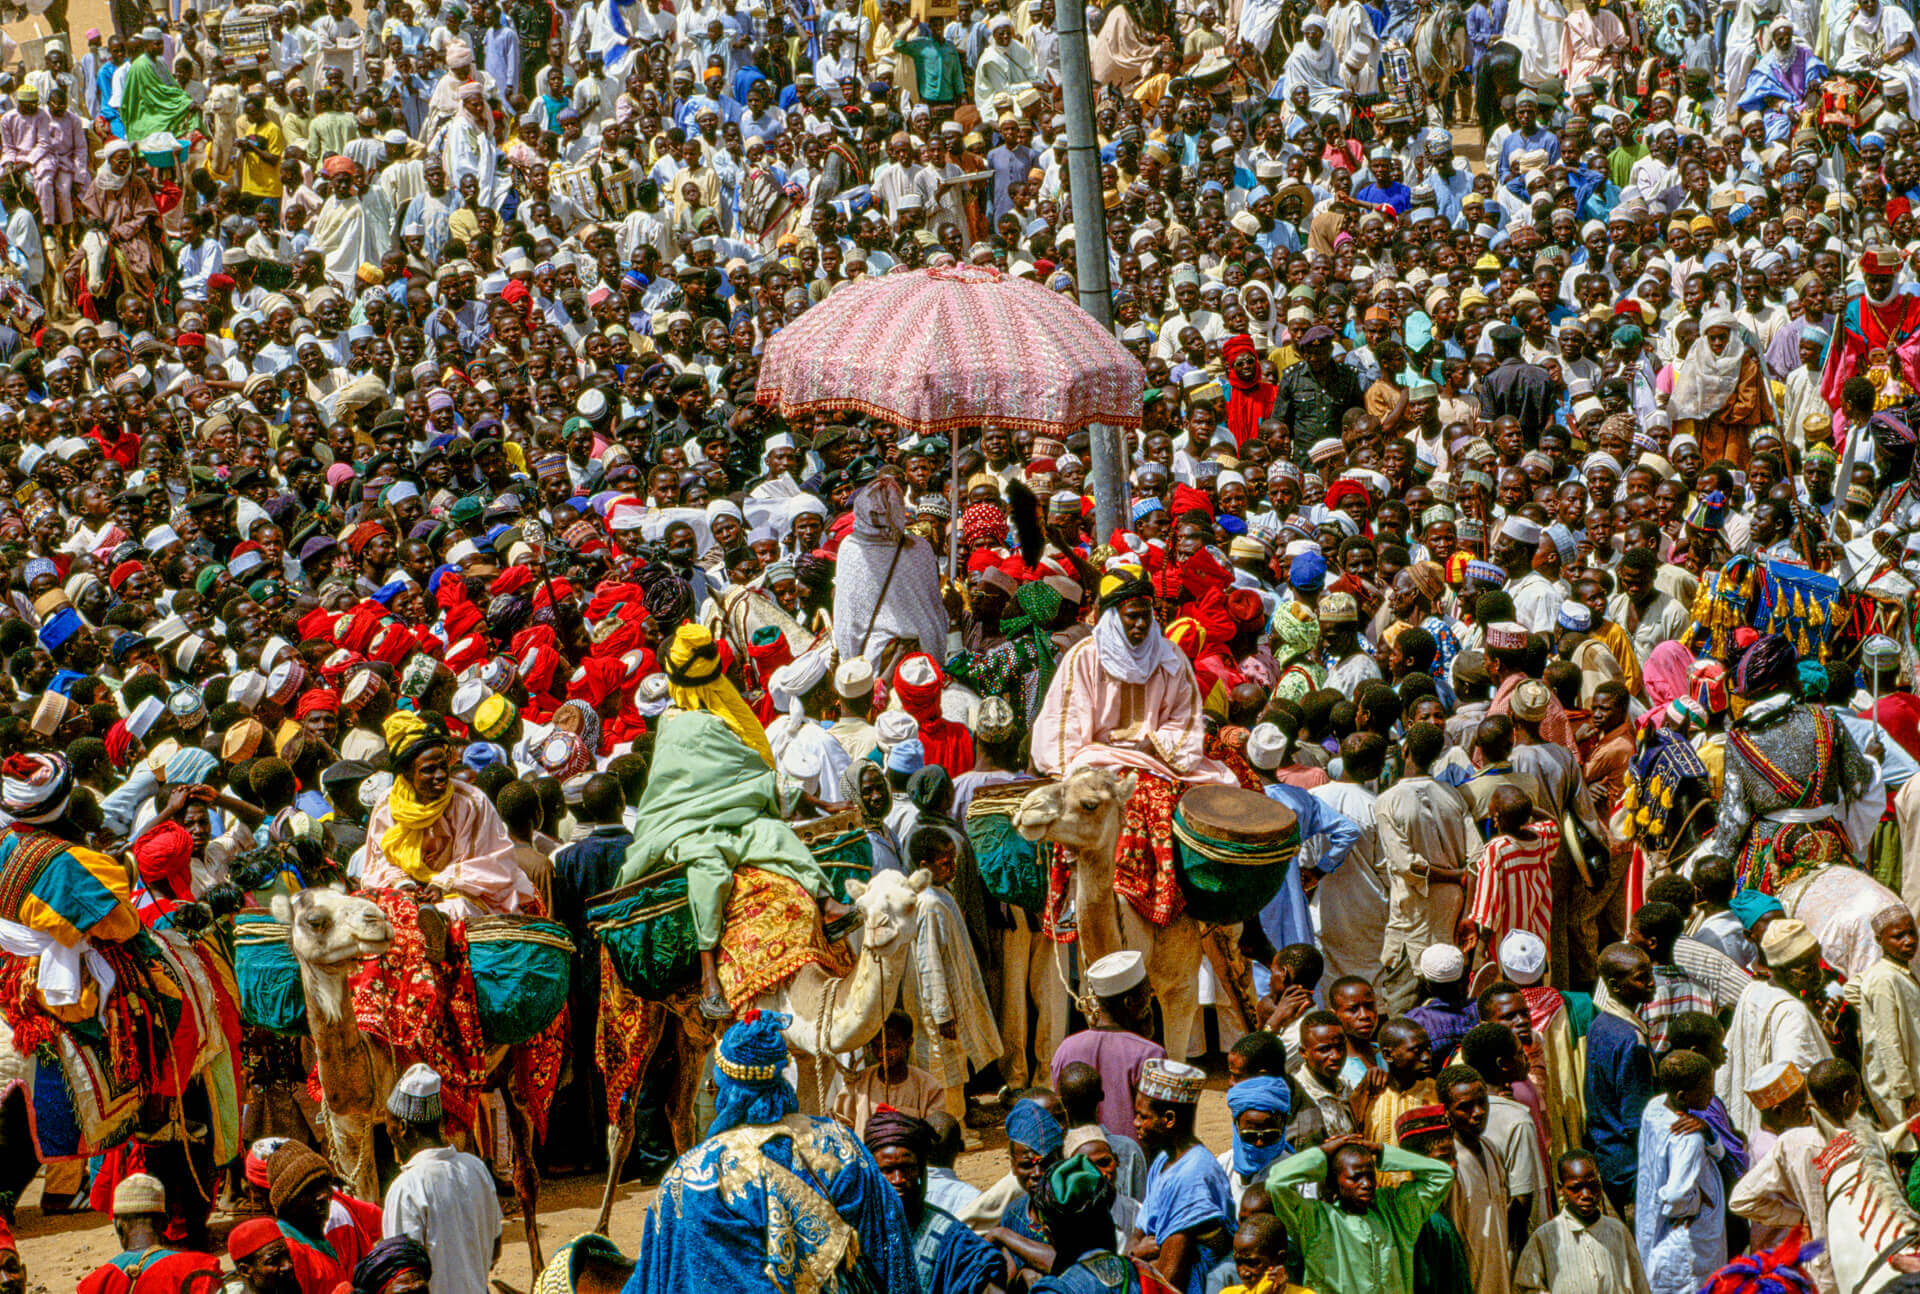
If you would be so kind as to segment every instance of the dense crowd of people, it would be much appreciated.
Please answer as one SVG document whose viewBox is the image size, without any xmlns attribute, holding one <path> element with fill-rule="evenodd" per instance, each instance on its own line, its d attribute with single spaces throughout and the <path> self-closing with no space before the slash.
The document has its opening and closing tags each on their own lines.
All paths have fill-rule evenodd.
<svg viewBox="0 0 1920 1294">
<path fill-rule="evenodd" d="M 0 664 L 1 1213 L 38 1177 L 41 1212 L 104 1211 L 125 1251 L 80 1283 L 85 1294 L 227 1287 L 259 1294 L 482 1294 L 502 1244 L 501 1182 L 620 1167 L 606 1125 L 635 1129 L 628 1171 L 653 1184 L 637 1253 L 589 1233 L 546 1256 L 537 1290 L 735 1288 L 753 1270 L 782 1291 L 1679 1294 L 1913 1288 L 1920 1270 L 1920 790 L 1913 597 L 1920 362 L 1920 50 L 1909 11 L 1884 0 L 1649 6 L 1554 1 L 1123 0 L 1087 8 L 1104 232 L 1073 220 L 1056 0 L 793 0 L 308 2 L 157 13 L 116 2 L 112 33 L 0 46 Z M 759 400 L 759 363 L 784 326 L 881 276 L 967 265 L 1074 297 L 1086 255 L 1105 260 L 1117 337 L 1143 369 L 1139 423 L 1119 436 L 1124 499 L 1097 498 L 1091 435 L 1009 416 L 936 434 Z M 560 950 L 566 1012 L 487 979 L 511 939 Z M 819 1022 L 770 1009 L 763 994 L 802 972 L 831 979 Z M 815 1067 L 835 1006 L 864 993 L 850 1053 Z M 0 1234 L 0 1294 L 28 1282 L 11 1232 Z M 982 1189 L 955 1162 L 980 1145 L 1005 1174 Z M 1203 1139 L 1198 1107 L 1224 1085 L 1228 1132 Z M 506 1030 L 515 1097 L 487 1094 Z M 701 1057 L 693 1084 L 663 1076 L 676 1045 Z M 377 1171 L 347 1130 L 381 1124 Z"/>
</svg>

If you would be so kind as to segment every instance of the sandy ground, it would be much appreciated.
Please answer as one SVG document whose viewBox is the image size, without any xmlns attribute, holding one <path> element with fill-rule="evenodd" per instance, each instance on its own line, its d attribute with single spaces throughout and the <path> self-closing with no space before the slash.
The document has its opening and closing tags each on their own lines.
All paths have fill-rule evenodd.
<svg viewBox="0 0 1920 1294">
<path fill-rule="evenodd" d="M 45 1216 L 38 1207 L 40 1185 L 37 1180 L 28 1190 L 16 1216 L 15 1232 L 31 1285 L 59 1294 L 72 1290 L 78 1281 L 119 1252 L 119 1246 L 105 1218 L 93 1213 L 65 1216 Z M 542 1185 L 541 1234 L 548 1251 L 592 1226 L 597 1216 L 602 1179 L 576 1176 L 546 1180 Z M 517 1291 L 528 1291 L 532 1284 L 528 1254 L 514 1199 L 501 1201 L 509 1215 L 501 1260 L 494 1270 L 494 1278 Z M 653 1188 L 630 1185 L 619 1189 L 611 1223 L 611 1238 L 630 1254 L 637 1248 L 646 1210 L 656 1192 Z M 980 1141 L 980 1148 L 963 1155 L 957 1167 L 963 1179 L 982 1187 L 1006 1173 L 1005 1137 L 998 1129 L 967 1133 Z M 1216 1077 L 1201 1100 L 1198 1127 L 1202 1141 L 1217 1150 L 1226 1148 L 1230 1137 L 1223 1078 Z M 215 1215 L 215 1234 L 223 1234 L 230 1219 Z"/>
</svg>

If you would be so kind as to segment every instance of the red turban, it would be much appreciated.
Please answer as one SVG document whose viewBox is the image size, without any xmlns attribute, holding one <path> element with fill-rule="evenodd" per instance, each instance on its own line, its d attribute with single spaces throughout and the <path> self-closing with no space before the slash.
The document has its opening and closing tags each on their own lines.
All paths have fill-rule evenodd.
<svg viewBox="0 0 1920 1294">
<path fill-rule="evenodd" d="M 574 591 L 573 586 L 563 578 L 556 580 L 543 580 L 533 594 L 532 605 L 537 610 L 555 601 L 571 597 Z"/>
<path fill-rule="evenodd" d="M 316 608 L 298 619 L 299 634 L 303 640 L 320 639 L 333 640 L 334 634 L 335 614 L 322 608 Z"/>
<path fill-rule="evenodd" d="M 329 688 L 315 688 L 308 691 L 301 696 L 295 711 L 295 719 L 301 719 L 314 712 L 321 711 L 337 713 L 341 707 L 341 698 L 339 693 Z"/>
<path fill-rule="evenodd" d="M 132 853 L 142 880 L 159 899 L 181 902 L 191 901 L 191 860 L 194 844 L 192 834 L 177 822 L 165 821 L 147 830 L 133 845 Z"/>
<path fill-rule="evenodd" d="M 128 765 L 134 737 L 126 727 L 124 720 L 116 720 L 106 733 L 104 739 L 107 754 L 111 764 L 117 770 L 124 770 Z"/>
<path fill-rule="evenodd" d="M 581 699 L 597 710 L 607 699 L 619 690 L 624 680 L 626 669 L 618 657 L 588 657 L 580 666 L 567 688 L 567 697 Z"/>
<path fill-rule="evenodd" d="M 487 659 L 488 645 L 485 639 L 477 635 L 468 635 L 454 640 L 446 649 L 443 658 L 449 669 L 458 672 Z"/>
<path fill-rule="evenodd" d="M 523 564 L 515 564 L 502 569 L 489 584 L 488 591 L 491 596 L 499 596 L 515 594 L 535 581 L 535 575 L 531 568 Z"/>
<path fill-rule="evenodd" d="M 372 538 L 388 533 L 385 526 L 376 522 L 363 522 L 352 529 L 347 536 L 347 545 L 357 559 Z"/>
<path fill-rule="evenodd" d="M 1000 507 L 995 504 L 982 502 L 968 506 L 962 515 L 962 537 L 968 545 L 974 548 L 1004 544 L 1008 524 L 1006 515 Z"/>
<path fill-rule="evenodd" d="M 113 568 L 108 577 L 108 582 L 113 591 L 118 592 L 125 582 L 134 575 L 146 569 L 143 563 L 135 560 L 128 560 Z"/>
<path fill-rule="evenodd" d="M 1207 495 L 1202 491 L 1186 484 L 1174 485 L 1171 498 L 1171 513 L 1176 519 L 1192 511 L 1200 511 L 1206 513 L 1210 518 L 1213 514 L 1213 506 Z"/>
<path fill-rule="evenodd" d="M 447 635 L 450 640 L 456 640 L 467 636 L 482 624 L 484 617 L 482 611 L 470 602 L 463 602 L 446 609 L 444 616 Z"/>
<path fill-rule="evenodd" d="M 247 1258 L 274 1242 L 284 1238 L 278 1224 L 273 1218 L 256 1218 L 242 1223 L 233 1229 L 228 1238 L 228 1254 L 231 1259 L 237 1260 Z M 254 1158 L 249 1154 L 249 1170 Z"/>
<path fill-rule="evenodd" d="M 1227 594 L 1226 609 L 1236 625 L 1242 628 L 1252 628 L 1264 623 L 1266 616 L 1265 608 L 1258 594 L 1251 589 L 1235 588 Z"/>
<path fill-rule="evenodd" d="M 1332 483 L 1328 488 L 1324 497 L 1324 506 L 1329 510 L 1338 509 L 1341 503 L 1348 497 L 1358 497 L 1366 507 L 1371 505 L 1369 489 L 1358 481 L 1350 478 L 1343 478 Z"/>
<path fill-rule="evenodd" d="M 368 658 L 398 667 L 419 647 L 412 631 L 403 624 L 395 622 L 387 625 L 376 634 L 367 648 Z"/>
<path fill-rule="evenodd" d="M 1242 353 L 1255 354 L 1256 349 L 1250 336 L 1243 334 L 1237 334 L 1226 339 L 1221 346 L 1222 361 L 1230 365 L 1237 355 Z"/>
</svg>

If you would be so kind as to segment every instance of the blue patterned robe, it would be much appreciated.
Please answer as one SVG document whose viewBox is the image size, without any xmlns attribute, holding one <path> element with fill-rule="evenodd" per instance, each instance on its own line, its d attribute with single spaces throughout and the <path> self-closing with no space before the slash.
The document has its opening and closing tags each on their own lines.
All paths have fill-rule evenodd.
<svg viewBox="0 0 1920 1294">
<path fill-rule="evenodd" d="M 651 1294 L 769 1287 L 780 1294 L 866 1294 L 881 1291 L 916 1291 L 919 1286 L 904 1207 L 869 1152 L 848 1129 L 831 1120 L 795 1114 L 775 1124 L 741 1125 L 710 1137 L 681 1156 L 665 1175 L 644 1225 L 638 1263 L 623 1294 Z M 758 1266 L 764 1285 L 743 1274 L 748 1265 Z"/>
</svg>

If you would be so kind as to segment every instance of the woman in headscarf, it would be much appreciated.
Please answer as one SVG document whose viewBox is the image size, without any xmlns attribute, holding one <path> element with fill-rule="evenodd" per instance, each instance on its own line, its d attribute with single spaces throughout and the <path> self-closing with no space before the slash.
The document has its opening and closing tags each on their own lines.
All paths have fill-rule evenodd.
<svg viewBox="0 0 1920 1294">
<path fill-rule="evenodd" d="M 1641 721 L 1644 726 L 1657 726 L 1666 722 L 1668 704 L 1687 694 L 1690 675 L 1695 661 L 1694 653 L 1681 643 L 1670 640 L 1655 645 L 1643 668 L 1643 688 L 1647 710 Z"/>
<path fill-rule="evenodd" d="M 1715 828 L 1716 850 L 1734 859 L 1739 889 L 1754 888 L 1771 895 L 1795 878 L 1825 864 L 1856 858 L 1865 848 L 1885 806 L 1874 767 L 1861 752 L 1846 728 L 1823 706 L 1798 703 L 1798 654 L 1783 635 L 1768 633 L 1749 646 L 1736 665 L 1732 686 L 1746 704 L 1727 734 L 1724 775 Z"/>
<path fill-rule="evenodd" d="M 713 1019 L 732 1015 L 718 977 L 717 951 L 735 867 L 749 866 L 773 872 L 797 883 L 820 904 L 830 924 L 849 911 L 833 899 L 826 874 L 780 814 L 772 751 L 764 730 L 722 672 L 718 649 L 706 629 L 682 624 L 666 654 L 671 708 L 659 718 L 653 751 L 652 773 L 636 811 L 638 827 L 619 877 L 620 885 L 683 874 L 702 979 L 701 1011 Z"/>
<path fill-rule="evenodd" d="M 456 921 L 478 915 L 538 910 L 535 886 L 515 860 L 513 843 L 493 803 L 473 784 L 451 777 L 450 738 L 439 716 L 400 709 L 387 717 L 382 729 L 394 781 L 370 817 L 360 876 L 369 888 L 415 888 Z"/>
<path fill-rule="evenodd" d="M 1730 312 L 1717 307 L 1704 314 L 1701 333 L 1676 368 L 1671 406 L 1676 433 L 1693 432 L 1705 461 L 1728 460 L 1744 472 L 1749 460 L 1749 437 L 1755 428 L 1773 419 L 1773 400 L 1758 356 Z"/>
<path fill-rule="evenodd" d="M 1266 284 L 1256 280 L 1251 280 L 1241 286 L 1238 293 L 1239 299 L 1248 316 L 1249 332 L 1258 349 L 1263 353 L 1277 346 L 1283 329 L 1283 321 L 1275 304 L 1272 290 Z"/>
<path fill-rule="evenodd" d="M 1270 628 L 1275 663 L 1278 671 L 1273 690 L 1274 697 L 1298 702 L 1325 685 L 1325 669 L 1310 658 L 1320 639 L 1320 624 L 1311 609 L 1296 600 L 1280 603 L 1275 610 Z"/>
<path fill-rule="evenodd" d="M 875 873 L 885 870 L 904 871 L 904 853 L 900 842 L 886 822 L 892 806 L 892 795 L 882 766 L 871 759 L 856 759 L 849 766 L 841 781 L 841 799 L 856 808 L 872 849 L 872 869 Z"/>
</svg>

